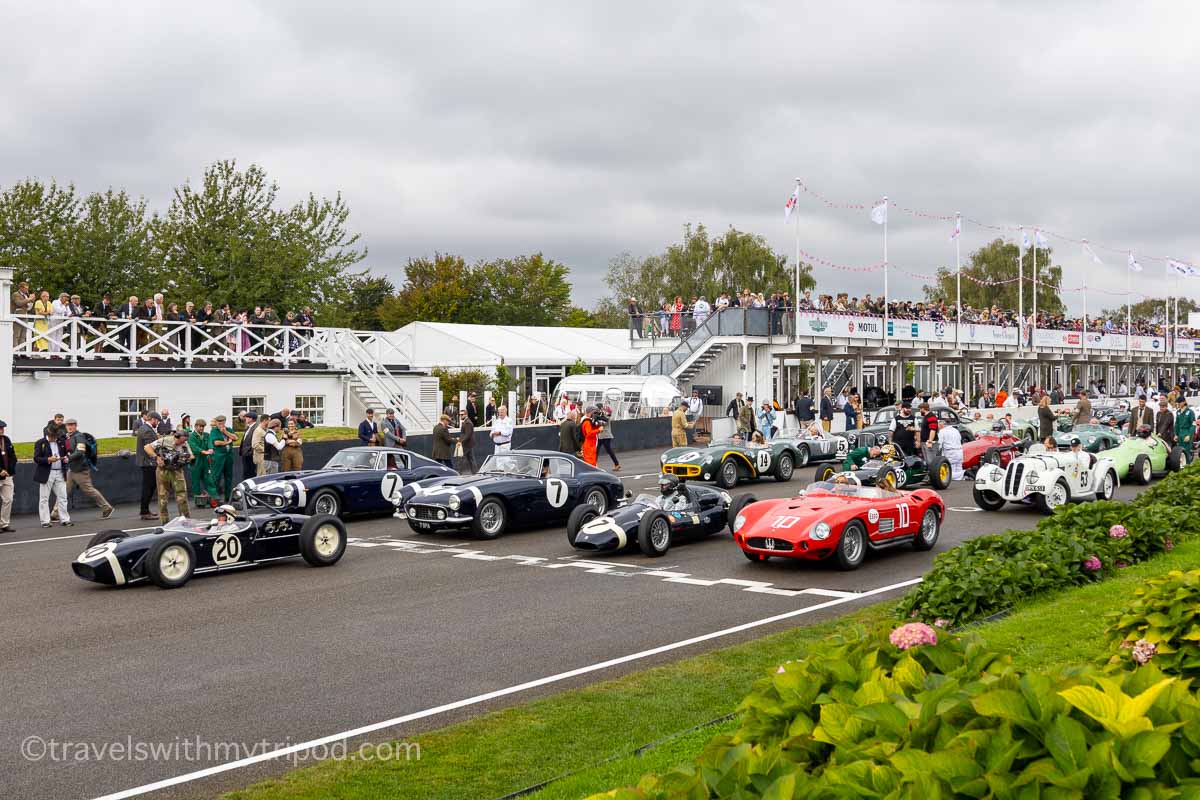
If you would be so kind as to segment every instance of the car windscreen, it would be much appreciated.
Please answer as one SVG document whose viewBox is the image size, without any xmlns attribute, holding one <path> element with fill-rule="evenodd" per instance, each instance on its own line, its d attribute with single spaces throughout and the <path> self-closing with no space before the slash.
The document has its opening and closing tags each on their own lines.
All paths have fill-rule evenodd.
<svg viewBox="0 0 1200 800">
<path fill-rule="evenodd" d="M 651 508 L 661 509 L 662 505 L 662 496 L 642 493 L 637 495 L 632 504 L 643 504 Z"/>
<path fill-rule="evenodd" d="M 370 469 L 374 468 L 376 453 L 362 450 L 344 450 L 335 454 L 325 465 L 325 469 Z"/>
<path fill-rule="evenodd" d="M 838 483 L 826 481 L 814 483 L 808 486 L 804 493 L 807 496 L 833 495 L 847 497 L 855 497 L 865 499 L 879 499 L 896 496 L 898 492 L 877 486 L 865 486 L 852 483 Z"/>
<path fill-rule="evenodd" d="M 537 478 L 541 476 L 543 458 L 539 456 L 509 453 L 489 455 L 481 467 L 481 473 L 506 474 L 520 475 L 527 477 Z"/>
</svg>

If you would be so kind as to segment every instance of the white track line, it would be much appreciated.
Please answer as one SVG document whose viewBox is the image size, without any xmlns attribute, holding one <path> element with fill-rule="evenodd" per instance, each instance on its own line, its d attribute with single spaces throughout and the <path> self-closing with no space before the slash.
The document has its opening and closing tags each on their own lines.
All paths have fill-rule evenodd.
<svg viewBox="0 0 1200 800">
<path fill-rule="evenodd" d="M 36 543 L 87 537 L 95 535 L 94 533 L 85 533 L 79 534 L 54 537 L 46 537 L 38 539 L 9 542 L 0 542 L 0 546 L 7 546 Z M 154 528 L 148 527 L 142 528 L 122 529 L 126 531 L 152 530 Z"/>
<path fill-rule="evenodd" d="M 416 712 L 268 752 L 203 769 L 99 797 L 94 800 L 122 800 L 209 777 L 306 750 L 482 703 L 605 669 L 782 621 L 917 584 L 922 578 L 917 578 L 866 591 L 852 598 L 839 598 L 815 605 L 779 614 L 631 654 L 615 658 Z"/>
</svg>

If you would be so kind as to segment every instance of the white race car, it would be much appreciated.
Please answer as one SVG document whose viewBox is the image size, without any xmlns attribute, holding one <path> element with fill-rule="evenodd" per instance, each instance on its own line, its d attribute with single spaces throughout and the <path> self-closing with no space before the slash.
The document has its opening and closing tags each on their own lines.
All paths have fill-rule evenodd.
<svg viewBox="0 0 1200 800">
<path fill-rule="evenodd" d="M 981 465 L 976 475 L 973 496 L 977 506 L 984 511 L 997 511 L 1007 503 L 1033 503 L 1042 513 L 1049 514 L 1065 503 L 1112 498 L 1119 483 L 1116 468 L 1111 459 L 1085 452 L 1047 450 L 1041 444 L 1031 446 L 1027 454 L 1010 462 L 1006 467 L 995 465 Z"/>
</svg>

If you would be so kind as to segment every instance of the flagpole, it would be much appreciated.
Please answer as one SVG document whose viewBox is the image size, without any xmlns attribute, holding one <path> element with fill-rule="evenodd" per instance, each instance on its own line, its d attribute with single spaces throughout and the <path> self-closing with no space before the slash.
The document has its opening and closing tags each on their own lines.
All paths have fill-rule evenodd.
<svg viewBox="0 0 1200 800">
<path fill-rule="evenodd" d="M 798 337 L 799 327 L 798 313 L 799 309 L 799 302 L 801 297 L 800 288 L 800 221 L 797 213 L 797 218 L 795 230 L 795 246 L 796 250 L 795 271 L 795 293 L 793 299 L 793 337 L 794 341 Z M 796 179 L 796 191 L 798 192 L 801 180 L 798 176 Z"/>
<path fill-rule="evenodd" d="M 1038 238 L 1040 234 L 1039 230 L 1035 228 L 1035 235 L 1032 248 L 1033 254 L 1033 275 L 1032 280 L 1033 302 L 1032 318 L 1030 338 L 1031 347 L 1033 347 L 1033 341 L 1036 334 L 1037 320 L 1037 285 L 1038 281 L 1037 258 Z"/>
<path fill-rule="evenodd" d="M 1088 325 L 1087 302 L 1087 285 L 1086 272 L 1085 270 L 1083 282 L 1083 323 L 1081 335 L 1081 341 L 1083 353 L 1086 360 Z"/>
<path fill-rule="evenodd" d="M 1021 237 L 1018 242 L 1019 253 L 1018 262 L 1019 267 L 1018 288 L 1018 319 L 1019 349 L 1024 349 L 1024 333 L 1023 296 L 1023 260 L 1024 228 L 1020 226 Z"/>
<path fill-rule="evenodd" d="M 1131 348 L 1132 331 L 1131 322 L 1131 275 L 1132 271 L 1131 267 L 1127 263 L 1127 323 L 1126 330 L 1127 358 L 1130 358 Z M 1133 257 L 1132 251 L 1128 254 L 1131 261 Z"/>
<path fill-rule="evenodd" d="M 960 343 L 962 317 L 961 288 L 961 255 L 960 251 L 961 229 L 961 213 L 956 212 L 956 231 L 955 235 L 956 253 L 956 348 Z"/>
<path fill-rule="evenodd" d="M 883 329 L 883 346 L 886 347 L 887 343 L 887 331 L 889 316 L 889 300 L 888 277 L 889 270 L 888 261 L 888 218 L 887 220 L 888 199 L 886 195 L 882 199 L 884 210 L 883 237 L 884 281 L 884 306 Z"/>
</svg>

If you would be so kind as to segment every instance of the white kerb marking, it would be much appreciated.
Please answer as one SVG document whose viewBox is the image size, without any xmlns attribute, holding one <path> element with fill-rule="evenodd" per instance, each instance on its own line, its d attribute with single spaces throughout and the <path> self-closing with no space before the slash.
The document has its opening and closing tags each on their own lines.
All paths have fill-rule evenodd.
<svg viewBox="0 0 1200 800">
<path fill-rule="evenodd" d="M 921 577 L 866 591 L 852 598 L 837 598 L 815 605 L 790 611 L 600 662 L 478 695 L 267 752 L 102 796 L 94 800 L 123 800 L 209 777 L 318 747 L 479 704 L 624 664 L 646 659 L 657 655 L 845 604 L 856 600 L 890 592 L 920 583 Z"/>
</svg>

